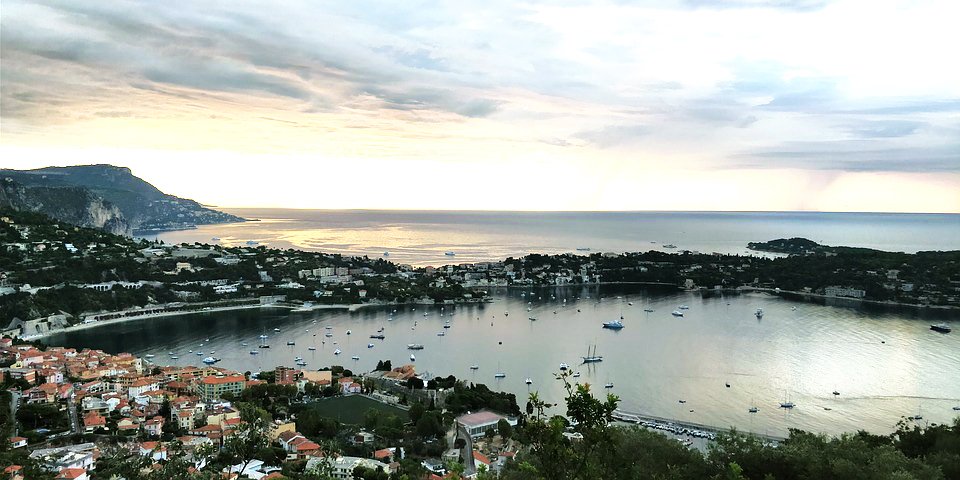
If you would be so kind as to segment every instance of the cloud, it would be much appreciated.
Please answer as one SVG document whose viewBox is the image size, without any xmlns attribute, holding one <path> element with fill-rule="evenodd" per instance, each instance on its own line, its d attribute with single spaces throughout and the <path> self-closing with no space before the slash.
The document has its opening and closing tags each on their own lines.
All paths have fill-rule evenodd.
<svg viewBox="0 0 960 480">
<path fill-rule="evenodd" d="M 602 148 L 607 148 L 629 144 L 637 142 L 641 138 L 650 134 L 652 130 L 649 126 L 643 125 L 611 125 L 593 130 L 586 130 L 575 133 L 574 137 L 588 142 Z"/>
<path fill-rule="evenodd" d="M 736 168 L 795 168 L 813 170 L 863 172 L 960 172 L 960 143 L 928 147 L 892 148 L 879 147 L 868 141 L 858 140 L 828 142 L 799 142 L 787 143 L 771 149 L 762 149 L 734 156 Z"/>
</svg>

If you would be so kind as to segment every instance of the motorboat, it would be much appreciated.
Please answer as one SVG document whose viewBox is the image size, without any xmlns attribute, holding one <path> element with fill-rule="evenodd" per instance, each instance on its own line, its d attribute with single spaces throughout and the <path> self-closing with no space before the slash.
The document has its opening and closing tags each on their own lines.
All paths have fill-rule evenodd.
<svg viewBox="0 0 960 480">
<path fill-rule="evenodd" d="M 758 308 L 755 313 L 755 315 L 758 319 L 762 318 L 764 313 L 762 308 Z"/>
<path fill-rule="evenodd" d="M 477 365 L 471 365 L 469 368 L 472 370 L 478 370 L 479 368 L 479 366 Z"/>
<path fill-rule="evenodd" d="M 654 312 L 654 309 L 651 309 L 647 308 L 643 310 L 646 311 L 644 312 L 650 313 Z"/>
<path fill-rule="evenodd" d="M 407 347 L 407 349 L 414 350 L 420 350 L 424 349 L 424 346 L 421 344 L 408 344 Z"/>
<path fill-rule="evenodd" d="M 605 382 L 604 388 L 609 389 L 613 388 L 614 386 L 615 385 L 611 382 L 607 382 L 606 384 Z"/>
<path fill-rule="evenodd" d="M 674 310 L 671 314 L 676 317 L 683 317 L 684 315 L 684 313 L 683 312 L 678 310 Z"/>
<path fill-rule="evenodd" d="M 794 403 L 790 401 L 780 402 L 780 408 L 789 409 L 791 409 L 795 407 Z"/>
<path fill-rule="evenodd" d="M 579 372 L 575 372 L 572 376 L 575 378 L 579 378 L 581 375 L 581 373 Z"/>
<path fill-rule="evenodd" d="M 381 340 L 385 339 L 385 336 L 381 334 L 373 334 L 375 335 L 370 335 L 369 338 L 376 339 L 381 339 Z"/>
<path fill-rule="evenodd" d="M 689 306 L 685 305 L 680 305 L 678 308 L 681 310 L 685 310 L 689 309 Z"/>
<path fill-rule="evenodd" d="M 748 413 L 756 413 L 760 410 L 756 407 L 750 407 L 748 411 L 750 412 Z"/>
<path fill-rule="evenodd" d="M 452 251 L 448 251 L 443 254 L 446 256 L 455 256 L 456 254 L 456 253 Z"/>
<path fill-rule="evenodd" d="M 315 349 L 317 348 L 312 346 L 307 348 L 309 349 L 307 350 L 313 351 L 317 350 Z"/>
<path fill-rule="evenodd" d="M 254 355 L 258 355 L 259 353 L 259 351 L 255 350 L 253 350 L 249 352 L 249 354 Z"/>
<path fill-rule="evenodd" d="M 568 370 L 569 366 L 568 364 L 564 363 L 560 363 L 559 367 L 561 371 L 565 371 Z"/>
<path fill-rule="evenodd" d="M 525 379 L 525 384 L 527 385 L 531 385 L 533 383 L 532 379 L 530 379 L 529 377 Z"/>
<path fill-rule="evenodd" d="M 494 375 L 496 379 L 501 379 L 506 377 L 506 374 L 502 372 L 498 372 Z"/>
<path fill-rule="evenodd" d="M 288 341 L 285 343 L 289 346 L 291 346 L 295 345 L 295 342 L 294 341 Z"/>
<path fill-rule="evenodd" d="M 437 333 L 437 336 L 445 336 L 445 332 L 443 331 L 441 331 Z"/>
<path fill-rule="evenodd" d="M 171 358 L 169 359 L 173 359 L 175 360 L 179 358 L 178 356 L 174 355 L 169 357 Z"/>
<path fill-rule="evenodd" d="M 277 328 L 272 329 L 276 332 L 280 332 L 280 330 L 281 329 Z"/>
<path fill-rule="evenodd" d="M 374 344 L 372 343 L 368 343 L 367 348 L 374 348 Z"/>
<path fill-rule="evenodd" d="M 329 338 L 333 336 L 333 334 L 328 332 L 329 333 L 325 333 L 325 337 Z"/>
<path fill-rule="evenodd" d="M 529 317 L 527 318 L 531 321 L 535 321 L 538 319 L 535 317 Z"/>
<path fill-rule="evenodd" d="M 339 355 L 341 354 L 341 350 L 339 348 L 334 351 L 334 355 Z"/>
<path fill-rule="evenodd" d="M 410 360 L 412 361 L 416 361 L 416 358 L 414 354 L 411 354 L 410 356 Z"/>
<path fill-rule="evenodd" d="M 347 331 L 346 329 L 346 334 L 349 335 L 353 334 L 352 333 L 352 331 L 348 329 Z"/>
<path fill-rule="evenodd" d="M 942 333 L 949 333 L 953 330 L 952 329 L 949 325 L 941 323 L 942 324 L 937 324 L 929 326 L 931 330 Z"/>
<path fill-rule="evenodd" d="M 265 349 L 267 349 L 271 347 L 267 344 L 261 344 L 263 345 L 259 345 L 258 348 Z"/>
<path fill-rule="evenodd" d="M 153 354 L 148 354 L 144 356 L 146 357 L 144 358 L 153 358 L 156 356 Z"/>
<path fill-rule="evenodd" d="M 359 356 L 355 355 L 350 358 L 353 360 L 359 360 L 360 358 Z"/>
<path fill-rule="evenodd" d="M 203 363 L 208 364 L 212 364 L 216 363 L 220 361 L 220 360 L 221 359 L 210 356 L 203 359 Z"/>
<path fill-rule="evenodd" d="M 604 322 L 602 328 L 614 330 L 620 330 L 624 328 L 624 324 L 619 320 L 616 320 L 612 321 Z"/>
</svg>

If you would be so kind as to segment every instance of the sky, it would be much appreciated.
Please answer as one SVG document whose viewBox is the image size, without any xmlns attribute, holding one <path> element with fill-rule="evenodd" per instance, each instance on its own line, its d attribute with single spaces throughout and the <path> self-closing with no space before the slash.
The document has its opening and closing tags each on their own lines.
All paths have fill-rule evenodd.
<svg viewBox="0 0 960 480">
<path fill-rule="evenodd" d="M 43 1 L 3 0 L 0 22 L 0 167 L 17 168 L 98 163 L 122 165 L 166 192 L 223 207 L 544 210 L 764 210 L 960 212 L 960 27 L 960 1 L 698 0 L 652 1 L 315 2 L 219 2 Z"/>
</svg>

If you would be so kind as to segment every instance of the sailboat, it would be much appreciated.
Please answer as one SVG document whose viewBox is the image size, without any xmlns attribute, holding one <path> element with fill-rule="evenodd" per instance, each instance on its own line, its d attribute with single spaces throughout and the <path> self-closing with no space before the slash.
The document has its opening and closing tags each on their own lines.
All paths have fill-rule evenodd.
<svg viewBox="0 0 960 480">
<path fill-rule="evenodd" d="M 588 347 L 588 355 L 583 357 L 583 363 L 594 363 L 603 361 L 603 357 L 596 354 L 596 345 L 593 345 L 592 350 Z"/>
<path fill-rule="evenodd" d="M 795 408 L 795 404 L 791 401 L 789 399 L 789 395 L 788 397 L 785 393 L 786 398 L 785 401 L 781 402 L 780 404 L 780 408 L 789 409 Z"/>
<path fill-rule="evenodd" d="M 498 368 L 496 373 L 495 374 L 495 378 L 500 379 L 505 378 L 506 376 L 506 374 L 500 370 L 500 364 L 498 361 Z"/>
</svg>

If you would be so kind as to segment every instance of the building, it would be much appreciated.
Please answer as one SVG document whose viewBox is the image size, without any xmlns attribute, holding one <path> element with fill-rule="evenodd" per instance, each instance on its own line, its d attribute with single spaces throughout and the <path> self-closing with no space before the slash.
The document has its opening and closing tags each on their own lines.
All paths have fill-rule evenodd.
<svg viewBox="0 0 960 480">
<path fill-rule="evenodd" d="M 848 287 L 834 286 L 829 286 L 825 288 L 825 295 L 833 297 L 840 297 L 863 298 L 865 295 L 865 291 Z"/>
<path fill-rule="evenodd" d="M 237 395 L 245 388 L 246 380 L 243 375 L 232 375 L 228 376 L 209 376 L 205 377 L 198 382 L 197 393 L 203 402 L 210 402 L 221 399 L 223 395 L 228 393 Z"/>
<path fill-rule="evenodd" d="M 290 384 L 295 382 L 300 379 L 300 374 L 299 370 L 284 366 L 278 366 L 275 370 L 275 382 L 279 384 Z"/>
<path fill-rule="evenodd" d="M 497 425 L 500 420 L 505 420 L 512 426 L 516 426 L 517 422 L 516 420 L 496 413 L 488 410 L 482 410 L 477 412 L 468 414 L 461 416 L 456 419 L 458 425 L 462 426 L 471 436 L 475 438 L 483 436 L 488 429 L 496 429 Z"/>
<path fill-rule="evenodd" d="M 353 470 L 358 467 L 363 467 L 374 470 L 379 470 L 386 473 L 390 473 L 389 466 L 381 462 L 375 460 L 355 457 L 340 456 L 331 460 L 318 457 L 309 458 L 305 470 L 308 472 L 317 468 L 321 462 L 328 461 L 332 468 L 331 477 L 335 479 L 353 479 Z"/>
</svg>

